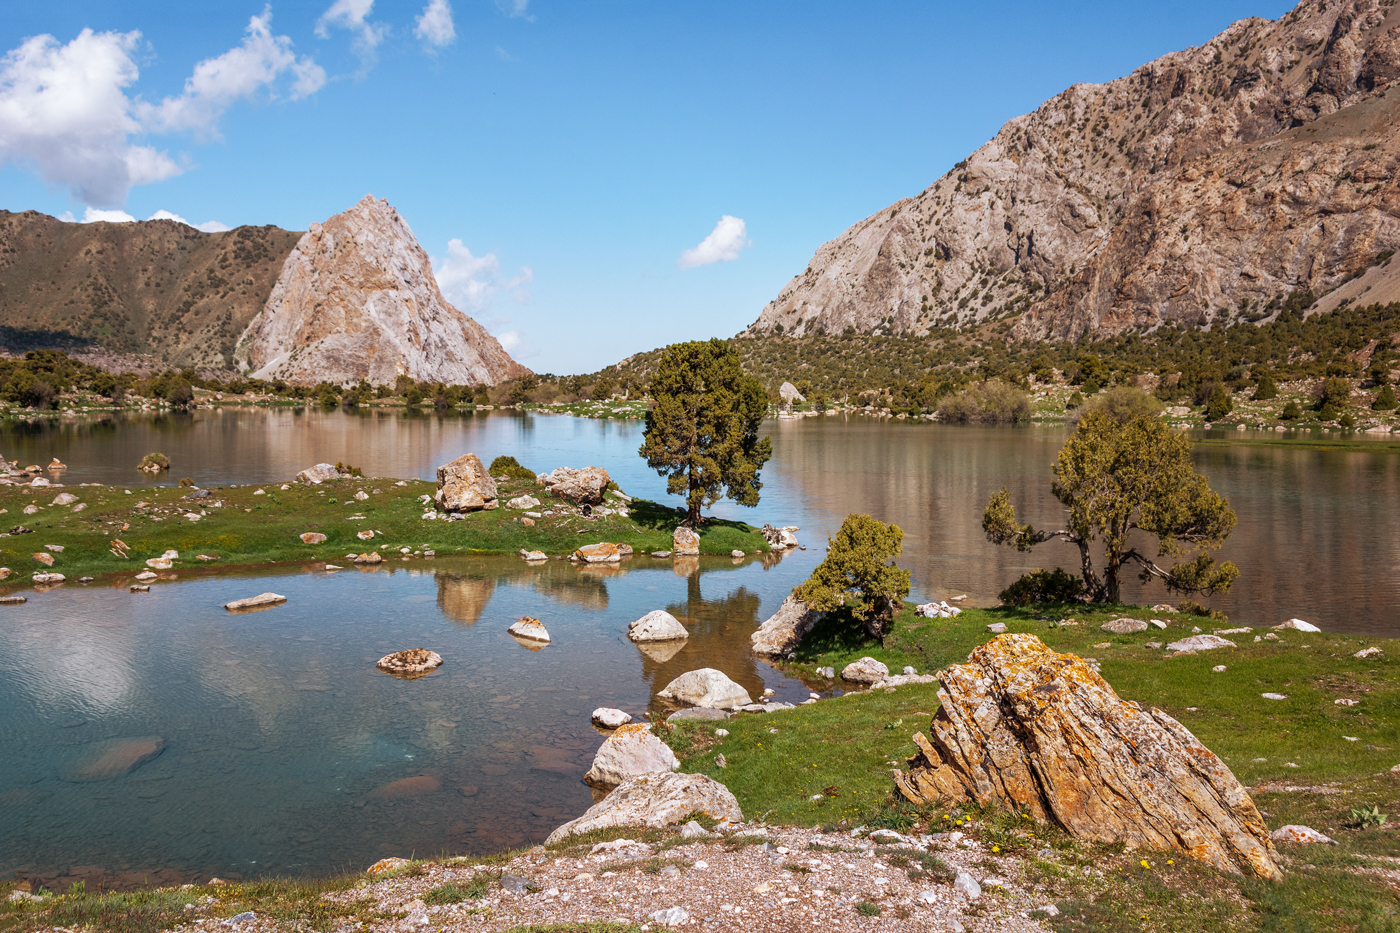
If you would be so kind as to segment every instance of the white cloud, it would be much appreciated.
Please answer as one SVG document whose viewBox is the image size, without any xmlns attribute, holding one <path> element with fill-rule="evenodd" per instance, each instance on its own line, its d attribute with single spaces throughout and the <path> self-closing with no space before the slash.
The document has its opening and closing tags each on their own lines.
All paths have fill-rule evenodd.
<svg viewBox="0 0 1400 933">
<path fill-rule="evenodd" d="M 519 332 L 515 330 L 511 330 L 495 335 L 504 350 L 508 352 L 520 346 L 522 338 Z"/>
<path fill-rule="evenodd" d="M 331 27 L 344 28 L 357 34 L 353 45 L 361 59 L 363 71 L 374 64 L 376 48 L 388 34 L 388 25 L 371 23 L 367 19 L 373 8 L 374 0 L 336 0 L 317 21 L 315 32 L 321 38 L 329 38 Z"/>
<path fill-rule="evenodd" d="M 121 210 L 99 210 L 89 207 L 85 211 L 82 223 L 102 222 L 123 223 L 135 222 L 135 217 Z"/>
<path fill-rule="evenodd" d="M 136 110 L 143 127 L 154 132 L 192 130 L 201 135 L 215 135 L 219 119 L 237 100 L 254 97 L 262 88 L 272 85 L 281 74 L 291 72 L 295 78 L 290 95 L 294 100 L 321 89 L 325 82 L 325 71 L 308 58 L 297 59 L 292 50 L 292 40 L 286 36 L 274 36 L 270 29 L 271 11 L 268 7 L 261 16 L 251 17 L 242 43 L 229 51 L 197 63 L 180 96 L 166 98 L 158 105 L 137 104 Z"/>
<path fill-rule="evenodd" d="M 731 261 L 738 258 L 740 251 L 747 245 L 745 220 L 724 214 L 712 232 L 696 247 L 684 251 L 678 261 L 680 268 L 691 268 L 723 261 Z"/>
<path fill-rule="evenodd" d="M 431 0 L 416 21 L 415 35 L 431 47 L 440 48 L 452 43 L 456 37 L 451 6 L 448 0 Z"/>
<path fill-rule="evenodd" d="M 433 259 L 434 273 L 440 288 L 446 298 L 460 309 L 469 313 L 478 312 L 488 307 L 494 295 L 503 291 L 510 292 L 518 302 L 524 303 L 529 301 L 528 285 L 533 281 L 533 270 L 522 265 L 520 275 L 507 279 L 502 278 L 498 259 L 493 252 L 477 257 L 457 238 L 449 240 L 447 256 Z"/>
<path fill-rule="evenodd" d="M 184 170 L 164 153 L 131 143 L 129 137 L 141 130 L 124 89 L 138 78 L 138 69 L 132 57 L 140 40 L 140 33 L 96 33 L 87 28 L 65 46 L 48 34 L 30 38 L 0 59 L 0 163 L 15 163 L 36 169 L 47 183 L 64 186 L 82 203 L 109 207 L 123 203 L 129 187 L 172 177 Z"/>
<path fill-rule="evenodd" d="M 155 212 L 148 220 L 158 220 L 165 219 L 172 220 L 208 233 L 225 232 L 233 228 L 219 221 L 208 221 L 198 224 L 194 224 L 178 214 L 162 209 Z"/>
<path fill-rule="evenodd" d="M 192 130 L 204 136 L 216 134 L 219 118 L 235 101 L 252 96 L 288 71 L 294 78 L 290 94 L 293 100 L 314 92 L 325 83 L 325 72 L 310 59 L 294 57 L 289 37 L 271 35 L 269 9 L 252 18 L 241 46 L 197 64 L 181 95 L 151 105 L 125 92 L 140 77 L 136 57 L 145 52 L 140 33 L 96 33 L 87 28 L 65 46 L 49 34 L 32 37 L 0 58 L 0 164 L 15 164 L 34 171 L 50 184 L 64 186 L 81 203 L 102 208 L 123 205 L 130 188 L 176 176 L 188 168 L 152 146 L 132 142 L 140 134 Z"/>
<path fill-rule="evenodd" d="M 534 18 L 528 14 L 528 7 L 530 0 L 497 0 L 498 7 L 505 13 L 512 18 L 519 17 L 529 20 Z"/>
</svg>

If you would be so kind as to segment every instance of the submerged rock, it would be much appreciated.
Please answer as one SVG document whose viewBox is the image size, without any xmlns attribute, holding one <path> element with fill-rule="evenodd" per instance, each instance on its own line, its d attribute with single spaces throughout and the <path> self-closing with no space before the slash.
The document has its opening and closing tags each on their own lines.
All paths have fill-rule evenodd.
<svg viewBox="0 0 1400 933">
<path fill-rule="evenodd" d="M 791 657 L 804 638 L 822 616 L 809 607 L 793 592 L 787 596 L 776 612 L 765 621 L 750 637 L 753 652 L 768 657 L 786 658 Z"/>
<path fill-rule="evenodd" d="M 650 723 L 634 723 L 620 726 L 600 747 L 589 770 L 584 776 L 583 781 L 593 787 L 612 788 L 629 779 L 645 773 L 674 771 L 679 765 L 679 761 L 668 746 L 651 733 Z"/>
<path fill-rule="evenodd" d="M 742 822 L 743 815 L 733 794 L 719 782 L 702 775 L 655 772 L 629 779 L 622 783 L 580 817 L 555 829 L 546 840 L 546 844 L 554 844 L 570 837 L 619 826 L 658 828 L 683 823 L 698 814 L 722 821 Z"/>
<path fill-rule="evenodd" d="M 438 779 L 428 775 L 420 775 L 395 781 L 377 788 L 368 795 L 370 799 L 399 799 L 420 796 L 439 791 L 442 786 Z"/>
<path fill-rule="evenodd" d="M 122 777 L 161 754 L 166 744 L 160 736 L 116 738 L 92 744 L 82 749 L 72 762 L 61 774 L 62 780 L 75 783 L 102 781 Z"/>
<path fill-rule="evenodd" d="M 716 669 L 704 668 L 685 673 L 671 681 L 657 696 L 694 706 L 722 709 L 732 709 L 748 705 L 753 702 L 746 690 Z"/>
<path fill-rule="evenodd" d="M 1163 712 L 1123 700 L 1078 656 L 1055 653 L 1030 634 L 1001 635 L 973 651 L 967 663 L 941 671 L 940 710 L 931 722 L 932 739 L 916 733 L 917 754 L 910 759 L 910 771 L 895 775 L 899 791 L 918 805 L 973 800 L 982 805 L 1000 804 L 1062 827 L 1072 836 L 1102 843 L 1185 852 L 1227 872 L 1247 871 L 1274 880 L 1282 874 L 1266 825 L 1248 794 L 1221 760 L 1202 745 L 1189 730 Z"/>
</svg>

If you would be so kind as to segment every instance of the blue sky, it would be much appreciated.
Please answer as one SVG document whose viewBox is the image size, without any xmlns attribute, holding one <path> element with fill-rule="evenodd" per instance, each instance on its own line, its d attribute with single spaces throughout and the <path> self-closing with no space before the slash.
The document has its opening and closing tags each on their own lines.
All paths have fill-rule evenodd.
<svg viewBox="0 0 1400 933">
<path fill-rule="evenodd" d="M 580 373 L 676 340 L 730 335 L 746 327 L 823 242 L 895 200 L 920 191 L 999 128 L 1072 83 L 1110 80 L 1165 52 L 1198 44 L 1244 16 L 1279 17 L 1291 6 L 1271 0 L 964 4 L 897 2 L 665 2 L 661 0 L 331 0 L 283 2 L 61 0 L 0 5 L 0 208 L 84 217 L 90 209 L 118 210 L 142 220 L 164 210 L 196 224 L 273 224 L 300 231 L 372 193 L 395 204 L 434 260 L 449 298 L 497 333 L 520 360 L 539 372 Z"/>
</svg>

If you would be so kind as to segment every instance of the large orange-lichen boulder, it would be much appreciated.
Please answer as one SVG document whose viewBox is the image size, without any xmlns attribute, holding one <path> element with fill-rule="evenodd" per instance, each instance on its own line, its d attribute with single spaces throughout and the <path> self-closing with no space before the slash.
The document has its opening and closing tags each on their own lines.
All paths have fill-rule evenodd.
<svg viewBox="0 0 1400 933">
<path fill-rule="evenodd" d="M 939 674 L 941 707 L 931 724 L 932 740 L 920 733 L 913 736 L 920 753 L 910 759 L 910 772 L 895 775 L 903 796 L 918 804 L 967 800 L 1005 803 L 1042 821 L 1057 823 L 1073 836 L 1088 840 L 1184 852 L 1227 872 L 1247 871 L 1272 880 L 1282 876 L 1267 828 L 1251 798 L 1223 762 L 1200 743 L 1190 731 L 1164 712 L 1123 700 L 1081 657 L 1053 652 L 1033 635 L 1006 633 L 972 651 L 968 664 L 952 666 Z"/>
</svg>

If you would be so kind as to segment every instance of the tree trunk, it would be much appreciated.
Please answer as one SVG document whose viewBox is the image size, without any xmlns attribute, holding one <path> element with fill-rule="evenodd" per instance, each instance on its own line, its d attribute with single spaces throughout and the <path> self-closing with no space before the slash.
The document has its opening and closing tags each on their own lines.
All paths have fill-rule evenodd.
<svg viewBox="0 0 1400 933">
<path fill-rule="evenodd" d="M 699 486 L 692 466 L 688 475 L 689 487 L 687 497 L 687 524 L 699 533 L 701 518 L 700 510 L 702 497 L 699 493 Z"/>
<path fill-rule="evenodd" d="M 1120 554 L 1112 553 L 1107 556 L 1105 575 L 1105 598 L 1108 603 L 1116 605 L 1120 603 L 1120 586 L 1119 573 L 1121 566 Z"/>
</svg>

